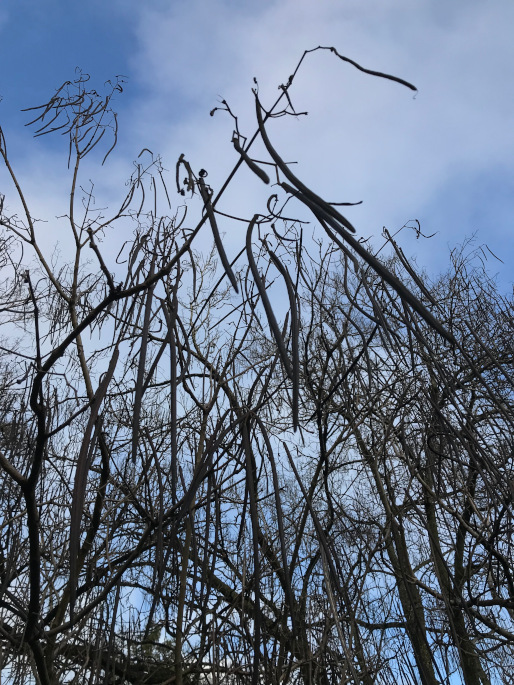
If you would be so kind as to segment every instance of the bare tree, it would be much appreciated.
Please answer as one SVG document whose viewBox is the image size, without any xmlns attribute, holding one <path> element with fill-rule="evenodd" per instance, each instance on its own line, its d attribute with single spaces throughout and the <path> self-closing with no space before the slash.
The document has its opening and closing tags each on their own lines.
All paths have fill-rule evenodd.
<svg viewBox="0 0 514 685">
<path fill-rule="evenodd" d="M 381 260 L 361 241 L 340 209 L 305 186 L 282 160 L 267 132 L 268 119 L 296 114 L 291 97 L 292 84 L 308 50 L 268 111 L 254 89 L 257 129 L 246 138 L 227 102 L 221 107 L 234 121 L 233 145 L 239 161 L 219 192 L 208 186 L 206 170 L 194 171 L 183 154 L 176 164 L 176 185 L 183 204 L 173 211 L 161 159 L 145 149 L 139 156 L 125 192 L 115 211 L 95 210 L 95 191 L 80 180 L 84 158 L 99 153 L 106 163 L 117 137 L 117 119 L 111 105 L 124 83 L 118 78 L 101 96 L 81 73 L 33 113 L 36 136 L 61 131 L 69 141 L 70 194 L 65 218 L 74 249 L 70 256 L 47 255 L 41 233 L 1 137 L 0 150 L 19 210 L 16 215 L 2 197 L 0 257 L 2 261 L 0 443 L 2 534 L 0 542 L 0 663 L 8 683 L 304 683 L 447 682 L 458 669 L 466 683 L 492 683 L 511 663 L 513 602 L 511 533 L 512 477 L 512 301 L 502 300 L 489 280 L 456 252 L 450 274 L 433 285 L 417 275 L 392 237 L 386 236 L 394 256 Z M 247 217 L 232 217 L 220 203 L 242 163 L 250 167 L 259 183 L 276 176 L 276 187 L 265 208 L 252 208 Z M 235 257 L 227 254 L 217 222 L 230 220 L 247 224 L 246 243 Z M 325 235 L 316 252 L 304 234 L 307 209 Z M 198 251 L 198 236 L 204 224 L 211 229 L 214 246 L 210 253 Z M 330 48 L 332 54 L 364 72 L 415 88 L 401 79 L 362 68 Z M 270 157 L 257 163 L 249 152 L 259 136 Z M 118 244 L 117 258 L 106 246 Z"/>
<path fill-rule="evenodd" d="M 417 278 L 396 242 L 387 234 L 396 255 L 390 266 L 414 292 L 417 288 L 454 340 L 452 346 L 406 314 L 401 301 L 375 275 L 360 271 L 348 259 L 329 254 L 310 278 L 306 306 L 311 320 L 301 327 L 305 334 L 304 363 L 309 420 L 317 424 L 317 458 L 311 466 L 310 502 L 317 512 L 334 559 L 335 584 L 356 654 L 361 643 L 372 652 L 365 662 L 382 666 L 381 681 L 414 680 L 429 683 L 448 682 L 458 671 L 466 684 L 497 682 L 512 666 L 513 611 L 511 538 L 512 534 L 512 300 L 501 297 L 477 259 L 483 255 L 454 251 L 450 270 L 435 283 Z M 327 260 L 337 261 L 331 270 Z"/>
</svg>

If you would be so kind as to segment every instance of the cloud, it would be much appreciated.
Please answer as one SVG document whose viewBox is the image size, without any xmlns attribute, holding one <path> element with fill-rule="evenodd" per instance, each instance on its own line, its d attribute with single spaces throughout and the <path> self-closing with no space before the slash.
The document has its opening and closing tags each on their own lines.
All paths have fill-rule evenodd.
<svg viewBox="0 0 514 685">
<path fill-rule="evenodd" d="M 514 8 L 498 0 L 489 3 L 459 2 L 443 7 L 427 0 L 417 3 L 379 0 L 334 2 L 290 0 L 260 4 L 194 1 L 187 3 L 140 5 L 138 23 L 138 45 L 134 56 L 138 77 L 147 90 L 147 102 L 134 113 L 139 119 L 138 136 L 153 122 L 150 136 L 170 163 L 183 151 L 196 164 L 209 169 L 211 182 L 219 185 L 235 160 L 230 143 L 232 124 L 227 118 L 207 116 L 219 96 L 226 98 L 247 135 L 255 129 L 251 86 L 256 75 L 263 102 L 270 106 L 304 50 L 319 45 L 334 45 L 342 52 L 367 67 L 390 72 L 414 82 L 420 90 L 416 98 L 396 84 L 368 77 L 326 54 L 311 55 L 302 68 L 291 94 L 296 107 L 310 111 L 308 118 L 280 119 L 270 124 L 270 134 L 287 159 L 300 162 L 295 168 L 303 179 L 332 200 L 364 200 L 364 205 L 348 212 L 363 235 L 378 234 L 384 224 L 392 230 L 423 213 L 426 231 L 441 230 L 447 243 L 457 242 L 478 227 L 464 224 L 440 226 L 445 206 L 449 216 L 456 216 L 451 196 L 443 192 L 446 183 L 457 189 L 462 176 L 460 198 L 473 193 L 470 178 L 481 178 L 501 167 L 508 169 L 512 158 L 513 48 L 510 33 Z M 240 212 L 255 206 L 256 182 L 252 180 L 235 201 Z M 485 224 L 483 212 L 478 229 L 488 230 L 487 239 L 494 243 L 495 230 Z"/>
<path fill-rule="evenodd" d="M 294 167 L 299 176 L 332 201 L 364 201 L 363 205 L 347 212 L 362 235 L 379 235 L 383 225 L 394 231 L 411 218 L 421 218 L 426 232 L 440 231 L 444 244 L 455 244 L 478 228 L 494 251 L 496 237 L 505 246 L 506 222 L 512 213 L 512 199 L 504 192 L 496 193 L 494 217 L 489 223 L 483 192 L 484 179 L 512 175 L 513 141 L 512 131 L 514 46 L 510 35 L 514 17 L 514 6 L 499 0 L 486 3 L 460 0 L 446 5 L 425 0 L 415 3 L 403 0 L 287 0 L 260 2 L 225 0 L 174 2 L 155 0 L 143 3 L 126 0 L 112 4 L 130 30 L 126 40 L 115 48 L 126 52 L 130 75 L 127 100 L 119 99 L 121 136 L 115 164 L 101 174 L 107 185 L 106 202 L 130 173 L 132 160 L 144 146 L 162 154 L 174 187 L 174 162 L 183 151 L 196 169 L 207 168 L 211 185 L 219 189 L 238 157 L 230 144 L 234 122 L 224 113 L 209 118 L 209 111 L 224 97 L 238 118 L 241 132 L 250 137 L 255 130 L 252 78 L 257 77 L 263 105 L 270 107 L 305 49 L 330 44 L 366 67 L 393 73 L 418 85 L 418 96 L 396 84 L 366 76 L 327 53 L 315 53 L 305 60 L 291 93 L 296 108 L 309 111 L 309 117 L 283 118 L 270 122 L 269 133 L 285 159 L 299 163 Z M 221 208 L 248 216 L 261 210 L 269 189 L 245 169 Z M 421 264 L 441 259 L 441 241 L 418 256 Z M 244 227 L 223 225 L 237 250 Z M 37 179 L 38 170 L 33 163 L 27 170 Z M 255 147 L 255 156 L 262 156 L 262 148 Z"/>
</svg>

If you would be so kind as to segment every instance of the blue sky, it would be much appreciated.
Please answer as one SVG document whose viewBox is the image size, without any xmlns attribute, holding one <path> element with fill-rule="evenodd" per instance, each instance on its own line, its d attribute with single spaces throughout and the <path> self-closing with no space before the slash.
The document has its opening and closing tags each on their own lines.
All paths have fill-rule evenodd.
<svg viewBox="0 0 514 685">
<path fill-rule="evenodd" d="M 505 0 L 441 2 L 434 0 L 281 0 L 258 2 L 227 0 L 114 0 L 74 2 L 59 0 L 4 0 L 0 8 L 0 121 L 8 138 L 11 155 L 32 195 L 33 206 L 49 220 L 64 211 L 58 205 L 65 196 L 65 162 L 63 142 L 55 138 L 32 141 L 20 108 L 42 103 L 79 65 L 98 86 L 118 73 L 129 77 L 127 88 L 117 102 L 121 131 L 120 146 L 107 172 L 98 173 L 107 185 L 107 196 L 130 175 L 131 161 L 145 145 L 160 153 L 171 171 L 179 154 L 184 152 L 195 168 L 205 167 L 213 186 L 222 182 L 236 159 L 231 144 L 232 124 L 226 116 L 208 117 L 221 95 L 239 115 L 242 130 L 249 135 L 254 129 L 252 78 L 257 76 L 264 101 L 270 103 L 305 49 L 328 44 L 367 67 L 390 72 L 413 82 L 419 89 L 417 96 L 399 86 L 365 76 L 323 54 L 316 54 L 306 65 L 292 94 L 299 109 L 308 109 L 310 117 L 275 121 L 269 131 L 285 159 L 298 161 L 296 173 L 332 201 L 363 201 L 363 205 L 347 212 L 361 236 L 379 235 L 384 224 L 392 233 L 410 219 L 420 219 L 424 233 L 438 235 L 428 243 L 405 235 L 404 248 L 433 272 L 446 267 L 448 249 L 477 233 L 477 244 L 486 243 L 506 264 L 490 262 L 492 272 L 498 272 L 503 289 L 513 282 L 510 264 L 514 249 L 514 133 L 514 4 Z M 227 197 L 225 207 L 252 215 L 265 190 L 244 174 L 234 194 Z M 233 251 L 242 245 L 243 231 L 228 229 Z"/>
</svg>

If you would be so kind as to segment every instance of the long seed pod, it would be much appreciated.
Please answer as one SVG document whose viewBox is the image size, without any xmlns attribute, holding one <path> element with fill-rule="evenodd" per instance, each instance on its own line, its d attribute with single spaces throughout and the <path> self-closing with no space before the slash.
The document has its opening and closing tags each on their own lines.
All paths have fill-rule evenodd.
<svg viewBox="0 0 514 685">
<path fill-rule="evenodd" d="M 252 232 L 259 215 L 256 214 L 252 219 L 247 230 L 246 243 L 247 254 L 249 265 L 263 304 L 271 331 L 276 342 L 280 357 L 289 378 L 293 380 L 294 376 L 285 345 L 266 291 L 266 289 L 259 273 L 253 256 L 251 242 Z"/>
<path fill-rule="evenodd" d="M 362 72 L 373 76 L 386 79 L 400 84 L 408 88 L 413 91 L 417 92 L 416 86 L 403 79 L 390 74 L 374 70 L 367 69 L 348 57 L 342 55 L 333 47 L 328 47 L 320 46 L 311 51 L 305 51 L 308 52 L 312 52 L 319 49 L 326 50 L 330 50 L 330 52 L 334 54 L 343 61 L 350 64 Z"/>
<path fill-rule="evenodd" d="M 397 243 L 386 228 L 384 226 L 384 232 L 388 241 L 393 247 L 400 261 L 425 297 L 435 306 L 437 306 L 437 302 L 423 282 L 416 273 L 407 260 L 401 247 Z"/>
<path fill-rule="evenodd" d="M 256 112 L 260 134 L 269 153 L 286 178 L 299 190 L 293 189 L 287 184 L 281 183 L 282 187 L 297 197 L 316 214 L 315 210 L 322 214 L 325 221 L 345 239 L 355 250 L 385 281 L 391 285 L 402 298 L 428 323 L 452 344 L 456 343 L 454 339 L 414 295 L 385 267 L 358 242 L 350 233 L 355 233 L 355 229 L 348 220 L 301 182 L 290 170 L 271 144 L 265 128 L 259 99 L 256 94 Z"/>
<path fill-rule="evenodd" d="M 299 386 L 300 382 L 299 373 L 299 334 L 298 311 L 296 292 L 291 278 L 287 269 L 280 261 L 273 251 L 269 249 L 268 252 L 273 263 L 284 279 L 287 288 L 289 300 L 291 316 L 291 333 L 293 384 L 293 400 L 292 404 L 294 429 L 297 430 L 299 423 L 298 413 L 299 411 Z"/>
<path fill-rule="evenodd" d="M 292 172 L 276 151 L 272 145 L 267 134 L 262 116 L 260 101 L 256 95 L 256 111 L 259 129 L 262 139 L 271 157 L 287 179 L 292 183 L 313 202 L 324 209 L 324 211 L 345 227 L 349 232 L 356 233 L 355 229 L 350 222 L 331 205 L 325 201 L 301 182 Z"/>
<path fill-rule="evenodd" d="M 225 271 L 230 280 L 233 287 L 236 293 L 239 293 L 237 282 L 223 246 L 219 232 L 213 208 L 211 203 L 210 196 L 205 185 L 204 179 L 200 177 L 198 183 L 200 192 L 209 221 L 218 253 Z"/>
<path fill-rule="evenodd" d="M 455 344 L 455 339 L 402 282 L 390 271 L 339 223 L 335 220 L 333 216 L 325 211 L 324 207 L 318 205 L 301 191 L 297 190 L 286 183 L 280 183 L 284 189 L 295 196 L 311 210 L 321 223 L 325 222 L 331 226 L 379 276 L 395 290 L 402 299 L 406 302 L 434 329 L 451 344 Z"/>
<path fill-rule="evenodd" d="M 257 165 L 249 156 L 245 150 L 241 147 L 237 138 L 237 134 L 235 134 L 232 140 L 235 149 L 241 156 L 251 170 L 266 184 L 270 184 L 270 179 L 266 172 Z"/>
</svg>

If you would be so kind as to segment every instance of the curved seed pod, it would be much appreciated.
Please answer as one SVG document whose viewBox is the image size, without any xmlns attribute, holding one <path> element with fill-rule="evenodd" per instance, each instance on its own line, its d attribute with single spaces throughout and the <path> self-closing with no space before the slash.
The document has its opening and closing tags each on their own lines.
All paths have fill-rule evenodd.
<svg viewBox="0 0 514 685">
<path fill-rule="evenodd" d="M 348 57 L 342 55 L 333 47 L 328 48 L 320 46 L 321 49 L 328 49 L 340 59 L 345 62 L 350 64 L 360 71 L 369 75 L 378 77 L 390 80 L 406 87 L 415 92 L 417 92 L 417 88 L 409 82 L 403 79 L 390 74 L 374 70 L 367 69 Z"/>
<path fill-rule="evenodd" d="M 455 344 L 455 339 L 442 325 L 396 276 L 390 271 L 354 237 L 330 214 L 326 212 L 324 207 L 314 202 L 305 194 L 301 190 L 297 190 L 286 183 L 280 183 L 284 190 L 294 195 L 310 209 L 323 225 L 325 222 L 339 234 L 372 269 L 400 295 L 404 301 L 408 304 L 434 329 L 451 344 Z"/>
<path fill-rule="evenodd" d="M 299 375 L 299 336 L 298 313 L 296 293 L 289 273 L 287 269 L 280 261 L 273 251 L 268 248 L 268 252 L 273 263 L 284 279 L 287 288 L 290 306 L 291 316 L 291 330 L 293 385 L 293 424 L 295 431 L 298 427 L 299 423 L 298 415 L 299 407 L 299 386 L 300 382 Z"/>
<path fill-rule="evenodd" d="M 350 232 L 355 233 L 356 231 L 350 222 L 331 205 L 326 202 L 320 197 L 306 186 L 293 174 L 285 163 L 275 150 L 270 141 L 264 126 L 264 122 L 262 117 L 260 101 L 256 95 L 256 111 L 259 129 L 262 139 L 271 157 L 287 179 L 292 183 L 313 202 L 324 209 L 324 211 L 345 227 Z"/>
<path fill-rule="evenodd" d="M 184 154 L 182 153 L 179 158 L 177 162 L 176 169 L 176 177 L 177 191 L 182 195 L 186 194 L 181 185 L 179 177 L 180 175 L 180 169 L 182 165 L 185 167 L 187 174 L 187 179 L 183 182 L 186 187 L 187 191 L 193 193 L 194 191 L 194 180 L 193 173 L 189 164 L 185 158 Z"/>
<path fill-rule="evenodd" d="M 255 214 L 247 229 L 246 246 L 247 254 L 250 268 L 263 303 L 270 328 L 278 348 L 279 354 L 288 377 L 293 380 L 294 376 L 283 339 L 267 294 L 266 289 L 259 273 L 252 253 L 251 240 L 252 232 L 259 215 Z"/>
<path fill-rule="evenodd" d="M 257 165 L 249 156 L 244 149 L 240 146 L 236 136 L 234 136 L 232 140 L 233 145 L 236 150 L 241 156 L 248 166 L 264 183 L 268 184 L 270 183 L 270 179 L 266 172 Z"/>
<path fill-rule="evenodd" d="M 387 239 L 394 249 L 400 261 L 425 297 L 435 306 L 438 304 L 433 296 L 411 266 L 405 256 L 404 252 L 391 235 L 388 230 L 384 226 L 384 232 Z"/>
<path fill-rule="evenodd" d="M 200 177 L 198 181 L 198 184 L 201 196 L 204 202 L 205 209 L 210 223 L 216 247 L 225 271 L 236 293 L 239 292 L 236 279 L 225 252 L 219 232 L 214 212 L 204 180 Z"/>
</svg>

